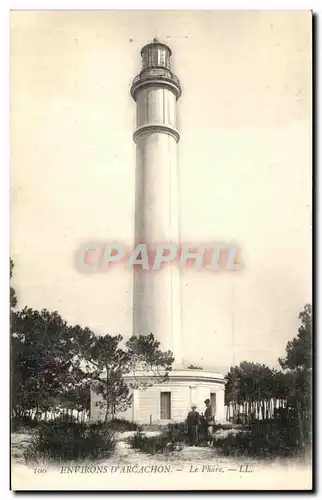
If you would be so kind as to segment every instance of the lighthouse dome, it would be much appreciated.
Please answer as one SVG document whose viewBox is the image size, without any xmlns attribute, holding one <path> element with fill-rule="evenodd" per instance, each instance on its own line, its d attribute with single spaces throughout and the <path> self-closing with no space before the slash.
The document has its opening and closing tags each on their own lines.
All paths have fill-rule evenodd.
<svg viewBox="0 0 322 500">
<path fill-rule="evenodd" d="M 170 70 L 170 65 L 171 49 L 166 45 L 160 42 L 155 38 L 154 38 L 153 42 L 143 47 L 141 51 L 142 60 L 143 66 L 143 70 L 150 68 L 162 68 Z"/>
</svg>

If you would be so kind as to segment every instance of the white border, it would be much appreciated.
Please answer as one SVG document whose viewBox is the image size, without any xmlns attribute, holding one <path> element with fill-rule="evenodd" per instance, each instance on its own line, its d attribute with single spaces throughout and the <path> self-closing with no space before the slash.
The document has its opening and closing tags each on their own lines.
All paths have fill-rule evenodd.
<svg viewBox="0 0 322 500">
<path fill-rule="evenodd" d="M 8 274 L 9 253 L 9 112 L 9 10 L 87 10 L 142 9 L 151 10 L 151 4 L 154 10 L 192 9 L 197 10 L 213 9 L 224 10 L 312 10 L 318 15 L 321 11 L 321 2 L 317 0 L 310 1 L 300 0 L 289 1 L 283 0 L 276 0 L 264 1 L 254 0 L 241 3 L 237 0 L 215 1 L 187 1 L 183 3 L 176 0 L 144 1 L 137 2 L 120 0 L 107 2 L 106 0 L 82 0 L 22 1 L 11 1 L 3 0 L 0 5 L 1 28 L 0 32 L 1 40 L 0 48 L 2 72 L 1 83 L 1 139 L 1 155 L 0 204 L 1 202 L 0 215 L 2 241 L 0 247 L 1 257 L 0 261 L 1 311 L 0 315 L 2 340 L 1 345 L 2 391 L 1 432 L 1 494 L 9 498 L 9 362 L 8 307 L 9 299 Z M 318 80 L 318 70 L 321 66 L 321 58 L 320 41 L 315 48 L 317 66 L 315 70 L 317 82 Z M 317 362 L 318 358 L 315 351 L 318 377 L 315 382 L 317 389 L 317 396 L 320 396 L 320 369 Z M 321 127 L 316 132 L 316 147 L 321 141 Z M 321 107 L 321 100 L 315 112 L 317 125 Z M 320 459 L 316 473 L 317 477 L 322 477 L 320 473 L 322 468 Z M 320 398 L 318 398 L 317 415 L 321 416 Z M 321 231 L 317 231 L 317 243 L 319 249 Z M 321 174 L 317 180 L 319 189 L 321 186 Z M 319 298 L 315 304 L 319 310 L 321 298 Z M 321 278 L 321 267 L 318 267 L 318 278 Z M 315 172 L 318 172 L 320 165 L 316 164 Z M 319 427 L 319 420 L 315 426 Z M 64 498 L 65 494 L 58 497 Z M 200 497 L 197 493 L 194 497 Z M 228 498 L 225 494 L 223 498 Z"/>
</svg>

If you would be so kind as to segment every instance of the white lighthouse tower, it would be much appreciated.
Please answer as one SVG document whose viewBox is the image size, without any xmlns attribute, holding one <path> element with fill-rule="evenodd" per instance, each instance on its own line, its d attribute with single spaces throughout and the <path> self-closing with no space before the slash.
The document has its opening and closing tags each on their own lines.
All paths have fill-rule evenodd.
<svg viewBox="0 0 322 500">
<path fill-rule="evenodd" d="M 155 39 L 141 50 L 142 62 L 142 72 L 134 79 L 131 89 L 131 94 L 136 103 L 136 114 L 137 120 L 133 138 L 136 144 L 136 189 L 135 212 L 135 244 L 146 243 L 149 249 L 153 249 L 157 244 L 172 245 L 177 250 L 179 243 L 179 226 L 177 144 L 179 140 L 179 133 L 177 127 L 176 104 L 181 94 L 181 87 L 178 79 L 170 70 L 171 49 Z M 161 343 L 162 348 L 173 352 L 175 359 L 174 367 L 182 367 L 180 278 L 178 266 L 173 262 L 161 269 L 148 271 L 137 266 L 134 275 L 133 319 L 133 330 L 135 334 L 148 334 L 152 332 Z"/>
<path fill-rule="evenodd" d="M 159 244 L 179 247 L 178 163 L 177 159 L 179 135 L 176 113 L 177 102 L 181 95 L 181 88 L 179 80 L 171 71 L 171 51 L 168 46 L 155 39 L 141 49 L 142 71 L 134 78 L 131 88 L 131 94 L 136 104 L 136 114 L 137 122 L 133 137 L 136 145 L 135 246 L 146 243 L 150 249 Z M 147 270 L 138 265 L 134 272 L 133 315 L 133 334 L 153 334 L 160 342 L 162 350 L 172 350 L 175 360 L 167 381 L 163 383 L 156 383 L 144 390 L 134 390 L 132 406 L 116 416 L 143 424 L 156 423 L 180 422 L 185 419 L 192 403 L 196 404 L 199 411 L 203 412 L 205 399 L 210 399 L 217 421 L 225 421 L 224 398 L 224 376 L 214 372 L 186 369 L 184 365 L 182 352 L 181 293 L 179 266 L 173 261 L 160 270 Z M 91 394 L 91 419 L 96 420 L 104 418 L 104 411 L 98 403 L 100 398 L 92 389 Z M 130 386 L 134 375 L 124 375 Z M 150 382 L 153 374 L 141 375 Z"/>
</svg>

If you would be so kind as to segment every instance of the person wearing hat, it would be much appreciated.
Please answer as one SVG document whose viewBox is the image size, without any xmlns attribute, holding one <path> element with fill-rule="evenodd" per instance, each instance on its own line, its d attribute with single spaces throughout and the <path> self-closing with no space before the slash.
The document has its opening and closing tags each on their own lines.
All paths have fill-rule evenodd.
<svg viewBox="0 0 322 500">
<path fill-rule="evenodd" d="M 196 410 L 197 407 L 194 403 L 191 407 L 191 411 L 188 413 L 187 420 L 188 431 L 189 445 L 192 446 L 199 446 L 199 414 Z"/>
<path fill-rule="evenodd" d="M 207 399 L 203 402 L 206 406 L 205 413 L 204 411 L 204 416 L 206 420 L 207 430 L 207 435 L 208 439 L 207 442 L 210 447 L 213 443 L 213 432 L 214 420 L 214 416 L 212 413 L 212 407 L 211 409 L 210 399 Z"/>
</svg>

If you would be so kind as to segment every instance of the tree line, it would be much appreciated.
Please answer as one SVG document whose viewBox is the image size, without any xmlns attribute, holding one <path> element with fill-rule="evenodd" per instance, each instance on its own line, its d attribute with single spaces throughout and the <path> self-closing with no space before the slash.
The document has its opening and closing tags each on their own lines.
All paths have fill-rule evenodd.
<svg viewBox="0 0 322 500">
<path fill-rule="evenodd" d="M 94 387 L 97 394 L 101 395 L 102 402 L 98 404 L 105 410 L 105 421 L 116 412 L 125 409 L 131 402 L 131 389 L 144 386 L 139 375 L 151 373 L 155 376 L 149 380 L 148 385 L 166 380 L 174 360 L 171 351 L 162 351 L 160 344 L 152 335 L 133 335 L 125 343 L 121 335 L 97 335 L 88 328 L 80 325 L 71 326 L 55 311 L 51 312 L 45 309 L 38 311 L 28 307 L 18 310 L 16 308 L 18 302 L 15 290 L 11 286 L 10 291 L 11 376 L 11 413 L 16 416 L 25 416 L 32 409 L 39 413 L 51 410 L 56 406 L 65 405 L 79 410 L 88 409 L 90 404 L 90 386 Z M 123 375 L 131 372 L 135 376 L 130 386 L 124 380 Z M 15 265 L 10 261 L 10 279 Z"/>
<path fill-rule="evenodd" d="M 312 373 L 312 308 L 310 304 L 306 304 L 299 315 L 299 326 L 297 336 L 287 343 L 285 356 L 278 360 L 281 369 L 273 369 L 263 364 L 248 362 L 243 362 L 238 366 L 231 367 L 226 377 L 225 401 L 235 409 L 237 420 L 240 406 L 247 412 L 246 420 L 251 421 L 255 414 L 261 413 L 266 420 L 270 417 L 269 410 L 273 404 L 275 415 L 282 414 L 286 418 L 294 416 L 299 424 L 301 433 L 302 434 L 311 427 L 310 417 L 311 413 Z M 284 403 L 281 408 L 280 401 Z"/>
<path fill-rule="evenodd" d="M 81 411 L 90 407 L 90 386 L 95 387 L 95 391 L 101 395 L 101 405 L 105 413 L 105 421 L 117 412 L 125 409 L 132 401 L 131 389 L 143 387 L 164 381 L 168 378 L 174 359 L 171 351 L 162 351 L 160 344 L 152 335 L 132 335 L 125 343 L 121 335 L 97 335 L 88 328 L 80 325 L 71 326 L 55 311 L 51 312 L 46 309 L 39 311 L 26 307 L 17 311 L 18 300 L 14 288 L 10 286 L 11 381 L 11 409 L 15 416 L 23 416 L 32 410 L 41 413 L 62 405 Z M 259 411 L 268 419 L 268 409 L 272 402 L 277 411 L 279 401 L 285 401 L 286 410 L 296 412 L 299 422 L 307 421 L 311 412 L 312 356 L 312 307 L 307 303 L 299 316 L 300 324 L 297 336 L 287 343 L 285 357 L 279 359 L 280 370 L 273 369 L 263 364 L 244 361 L 238 366 L 231 367 L 226 377 L 225 403 L 235 409 L 237 420 L 241 404 L 247 412 L 247 419 L 251 420 Z M 135 374 L 131 386 L 126 383 L 123 376 L 128 373 Z M 153 374 L 148 383 L 144 385 L 139 375 Z M 15 264 L 10 260 L 10 279 Z M 203 369 L 198 366 L 190 365 L 189 369 Z"/>
</svg>

